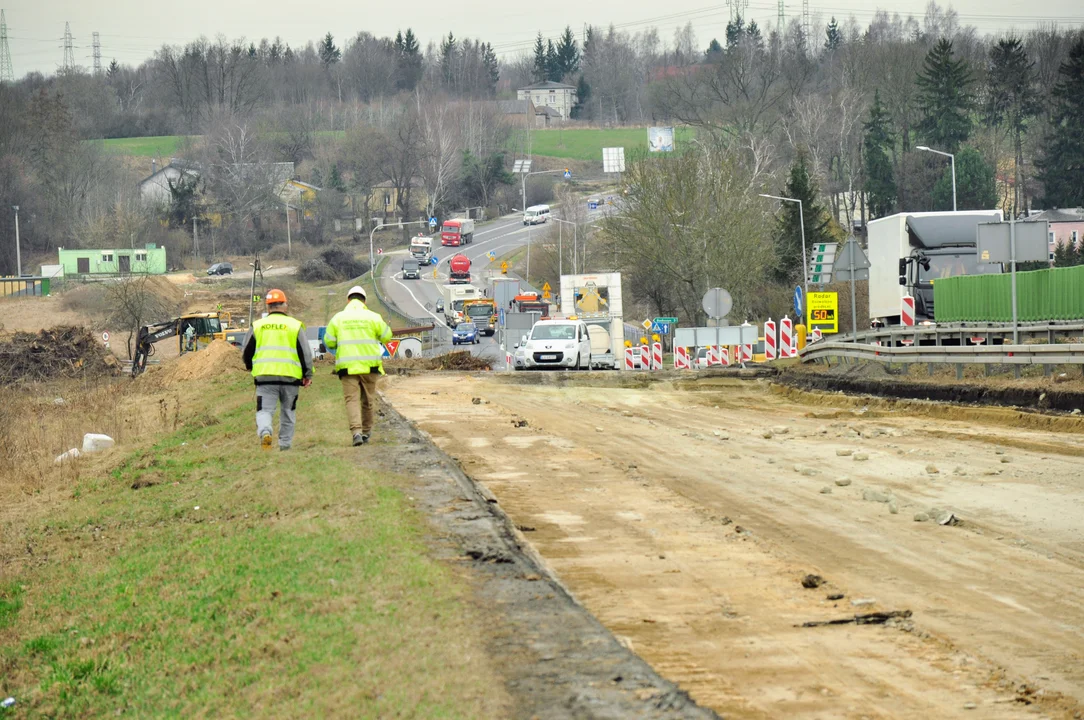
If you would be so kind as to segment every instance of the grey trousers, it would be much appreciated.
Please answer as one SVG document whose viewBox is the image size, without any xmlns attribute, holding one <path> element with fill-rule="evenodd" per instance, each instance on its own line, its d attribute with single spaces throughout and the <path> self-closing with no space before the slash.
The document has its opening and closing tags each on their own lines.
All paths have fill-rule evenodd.
<svg viewBox="0 0 1084 720">
<path fill-rule="evenodd" d="M 281 404 L 279 438 L 279 449 L 286 449 L 291 446 L 295 428 L 296 408 L 300 386 L 286 385 L 256 385 L 256 421 L 258 438 L 268 434 L 273 434 L 273 415 L 277 405 Z"/>
</svg>

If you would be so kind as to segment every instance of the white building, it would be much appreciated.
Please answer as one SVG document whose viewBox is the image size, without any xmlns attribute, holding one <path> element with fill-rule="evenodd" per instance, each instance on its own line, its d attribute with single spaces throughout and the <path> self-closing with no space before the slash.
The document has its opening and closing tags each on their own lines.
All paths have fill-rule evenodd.
<svg viewBox="0 0 1084 720">
<path fill-rule="evenodd" d="M 521 102 L 529 98 L 537 109 L 547 107 L 555 109 L 562 120 L 567 120 L 577 101 L 576 90 L 575 86 L 550 81 L 546 81 L 528 86 L 517 91 L 517 98 Z"/>
<path fill-rule="evenodd" d="M 175 186 L 182 177 L 189 179 L 195 179 L 199 177 L 199 171 L 187 165 L 173 157 L 169 164 L 158 170 L 155 161 L 152 161 L 152 174 L 138 183 L 142 201 L 149 205 L 167 205 L 171 202 L 170 182 Z"/>
</svg>

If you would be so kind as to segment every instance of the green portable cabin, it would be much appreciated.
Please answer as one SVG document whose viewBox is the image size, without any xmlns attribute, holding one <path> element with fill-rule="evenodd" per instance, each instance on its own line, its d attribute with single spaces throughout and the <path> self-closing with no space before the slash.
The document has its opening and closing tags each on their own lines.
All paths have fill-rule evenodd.
<svg viewBox="0 0 1084 720">
<path fill-rule="evenodd" d="M 166 249 L 150 244 L 142 248 L 90 249 L 58 249 L 59 262 L 63 267 L 65 277 L 78 276 L 144 274 L 163 274 L 167 271 Z"/>
</svg>

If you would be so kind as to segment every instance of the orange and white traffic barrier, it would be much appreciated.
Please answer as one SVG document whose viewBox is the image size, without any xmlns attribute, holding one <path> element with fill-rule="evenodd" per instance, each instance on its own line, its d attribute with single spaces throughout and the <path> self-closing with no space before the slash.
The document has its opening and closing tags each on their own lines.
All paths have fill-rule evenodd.
<svg viewBox="0 0 1084 720">
<path fill-rule="evenodd" d="M 730 364 L 730 350 L 729 346 L 719 346 L 719 364 L 724 367 L 728 367 Z"/>
<path fill-rule="evenodd" d="M 652 344 L 652 368 L 658 370 L 663 369 L 663 348 L 662 343 L 658 342 Z"/>
<path fill-rule="evenodd" d="M 812 330 L 810 342 L 816 342 L 822 340 L 823 336 L 822 332 L 819 328 L 815 328 Z"/>
<path fill-rule="evenodd" d="M 652 364 L 651 349 L 649 345 L 640 345 L 640 369 L 648 370 L 652 370 Z"/>
<path fill-rule="evenodd" d="M 506 370 L 510 372 L 513 368 L 513 357 L 511 353 L 506 353 Z"/>
<path fill-rule="evenodd" d="M 741 357 L 740 362 L 745 363 L 752 362 L 753 356 L 753 344 L 741 344 L 740 349 Z"/>
<path fill-rule="evenodd" d="M 691 367 L 688 349 L 687 347 L 679 346 L 674 348 L 674 370 L 686 369 L 690 369 Z"/>
<path fill-rule="evenodd" d="M 796 350 L 795 335 L 793 331 L 793 322 L 786 314 L 780 322 L 779 355 L 782 358 L 789 358 L 796 357 Z"/>
<path fill-rule="evenodd" d="M 915 326 L 915 297 L 908 295 L 904 295 L 901 299 L 901 324 L 904 326 Z"/>
<path fill-rule="evenodd" d="M 639 350 L 635 347 L 627 347 L 625 350 L 625 369 L 630 371 L 636 369 L 637 367 L 639 356 Z"/>
<path fill-rule="evenodd" d="M 778 358 L 778 353 L 776 331 L 776 323 L 769 318 L 764 325 L 765 351 L 765 357 L 766 361 L 772 361 Z"/>
</svg>

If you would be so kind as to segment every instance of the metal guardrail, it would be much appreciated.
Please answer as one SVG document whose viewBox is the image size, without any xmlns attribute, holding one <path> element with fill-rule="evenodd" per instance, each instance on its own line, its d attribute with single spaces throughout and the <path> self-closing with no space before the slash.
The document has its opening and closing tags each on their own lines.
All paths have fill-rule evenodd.
<svg viewBox="0 0 1084 720">
<path fill-rule="evenodd" d="M 966 364 L 1043 365 L 1073 364 L 1084 365 L 1084 343 L 1040 344 L 1018 345 L 1004 344 L 1000 345 L 912 346 L 881 346 L 863 343 L 820 341 L 806 347 L 798 354 L 803 362 L 821 362 L 842 358 L 890 363 L 946 363 L 962 365 Z"/>
<path fill-rule="evenodd" d="M 971 337 L 982 337 L 985 345 L 1002 344 L 1012 341 L 1013 333 L 1012 325 L 1004 323 L 947 323 L 907 327 L 898 326 L 869 330 L 858 333 L 856 342 L 866 344 L 879 342 L 884 346 L 894 346 L 905 340 L 911 340 L 915 346 L 931 343 L 936 346 L 949 345 L 968 345 Z M 1061 340 L 1084 337 L 1084 322 L 1077 321 L 1030 323 L 1018 325 L 1018 337 L 1022 340 L 1043 340 L 1049 344 L 1054 344 Z M 840 333 L 838 337 L 850 343 L 850 333 Z"/>
</svg>

